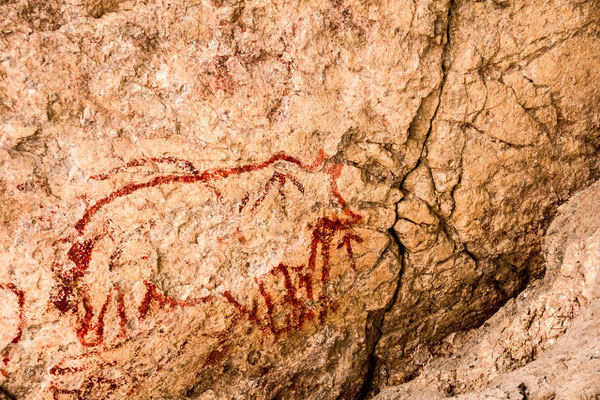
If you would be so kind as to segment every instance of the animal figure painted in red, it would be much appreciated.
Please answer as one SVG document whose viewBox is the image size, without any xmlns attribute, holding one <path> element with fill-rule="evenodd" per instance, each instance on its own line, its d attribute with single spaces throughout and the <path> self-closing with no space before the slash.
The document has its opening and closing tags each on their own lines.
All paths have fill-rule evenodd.
<svg viewBox="0 0 600 400">
<path fill-rule="evenodd" d="M 298 330 L 311 321 L 323 323 L 330 311 L 335 309 L 335 301 L 327 292 L 331 274 L 333 251 L 345 252 L 348 267 L 355 271 L 357 267 L 352 245 L 364 240 L 352 231 L 363 217 L 352 211 L 338 190 L 337 183 L 343 165 L 329 163 L 323 151 L 312 164 L 306 164 L 287 154 L 279 153 L 262 162 L 233 167 L 198 170 L 191 162 L 170 157 L 133 160 L 108 172 L 92 176 L 90 180 L 103 181 L 132 168 L 153 164 L 168 164 L 185 172 L 153 176 L 144 181 L 127 183 L 88 206 L 74 226 L 75 230 L 64 261 L 51 266 L 56 282 L 50 303 L 62 314 L 72 316 L 77 338 L 92 358 L 102 351 L 122 345 L 134 333 L 138 336 L 150 333 L 139 328 L 152 313 L 191 307 L 210 307 L 219 303 L 232 309 L 221 325 L 203 334 L 217 341 L 213 351 L 206 357 L 205 366 L 217 364 L 229 349 L 229 341 L 239 325 L 245 322 L 268 335 L 279 336 L 293 330 Z M 103 285 L 105 299 L 95 303 L 87 280 L 94 275 L 112 276 L 117 270 L 131 268 L 124 254 L 144 246 L 136 244 L 154 235 L 153 231 L 164 229 L 155 217 L 144 220 L 125 233 L 119 231 L 117 240 L 110 213 L 119 213 L 119 208 L 113 205 L 119 201 L 144 202 L 150 190 L 199 185 L 211 193 L 213 206 L 220 202 L 234 204 L 228 207 L 231 236 L 237 238 L 236 246 L 242 248 L 249 242 L 245 235 L 244 218 L 252 220 L 275 187 L 282 213 L 286 215 L 295 211 L 286 206 L 289 196 L 303 197 L 315 173 L 326 183 L 328 196 L 317 204 L 323 209 L 307 227 L 309 235 L 303 262 L 293 265 L 281 260 L 266 270 L 241 280 L 251 294 L 245 296 L 233 288 L 215 289 L 202 294 L 177 296 L 169 293 L 156 282 L 157 271 L 150 269 L 143 278 L 126 288 L 117 277 Z M 122 385 L 117 379 L 89 376 L 80 388 L 61 388 L 53 382 L 50 387 L 56 399 L 68 394 L 83 399 L 97 386 L 112 392 L 111 385 Z M 238 199 L 227 195 L 228 181 L 235 179 L 242 185 L 253 175 L 253 182 L 267 178 L 262 190 L 257 193 L 247 190 Z M 49 372 L 56 377 L 79 372 L 85 367 L 63 367 L 64 359 Z M 131 257 L 133 264 L 143 264 L 154 255 L 150 252 L 138 257 Z M 109 311 L 116 317 L 109 333 L 106 324 Z M 217 235 L 215 248 L 221 246 L 225 240 Z M 111 255 L 99 261 L 101 252 Z M 215 260 L 224 263 L 220 255 L 216 254 Z M 101 273 L 91 273 L 93 265 Z M 310 213 L 304 212 L 298 218 L 305 218 Z M 137 298 L 129 293 L 137 290 Z M 230 217 L 235 213 L 246 216 Z"/>
</svg>

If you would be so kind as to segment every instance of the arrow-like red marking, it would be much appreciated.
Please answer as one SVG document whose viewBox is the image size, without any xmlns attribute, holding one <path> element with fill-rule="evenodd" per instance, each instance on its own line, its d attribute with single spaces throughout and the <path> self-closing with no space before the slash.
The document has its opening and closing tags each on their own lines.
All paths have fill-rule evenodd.
<svg viewBox="0 0 600 400">
<path fill-rule="evenodd" d="M 337 247 L 339 249 L 345 246 L 349 257 L 352 269 L 356 272 L 356 262 L 354 258 L 351 241 L 355 241 L 358 243 L 362 243 L 364 239 L 354 234 L 346 233 L 340 242 Z"/>
<path fill-rule="evenodd" d="M 275 172 L 265 185 L 265 189 L 261 196 L 255 202 L 251 209 L 252 212 L 260 205 L 269 193 L 274 183 L 277 182 L 279 183 L 279 189 L 278 187 L 279 194 L 282 200 L 285 200 L 285 194 L 283 188 L 287 180 L 293 183 L 300 193 L 304 194 L 304 187 L 294 176 L 277 172 Z M 282 206 L 285 211 L 285 202 L 282 202 Z"/>
</svg>

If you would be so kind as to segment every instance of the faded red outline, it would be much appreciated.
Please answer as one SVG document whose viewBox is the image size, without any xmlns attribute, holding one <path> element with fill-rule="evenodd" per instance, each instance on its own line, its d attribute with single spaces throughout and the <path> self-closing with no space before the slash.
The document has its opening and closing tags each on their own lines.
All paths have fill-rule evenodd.
<svg viewBox="0 0 600 400">
<path fill-rule="evenodd" d="M 57 292 L 52 299 L 54 306 L 63 313 L 71 312 L 77 316 L 77 336 L 83 346 L 91 347 L 103 344 L 104 318 L 108 305 L 112 300 L 113 290 L 117 293 L 117 306 L 120 328 L 119 336 L 126 337 L 125 327 L 127 322 L 121 289 L 117 286 L 111 290 L 102 306 L 96 322 L 92 322 L 94 313 L 85 290 L 73 291 L 89 266 L 96 238 L 83 239 L 86 227 L 98 211 L 118 198 L 127 196 L 139 190 L 174 183 L 190 184 L 199 182 L 205 184 L 231 176 L 264 169 L 278 161 L 287 161 L 309 172 L 315 172 L 323 164 L 322 171 L 328 175 L 331 194 L 348 218 L 324 217 L 318 219 L 313 228 L 307 266 L 291 267 L 281 263 L 263 276 L 254 278 L 267 310 L 265 318 L 258 317 L 258 306 L 255 302 L 250 309 L 238 302 L 229 291 L 216 295 L 180 300 L 161 293 L 153 283 L 145 281 L 146 293 L 138 309 L 140 320 L 146 316 L 153 301 L 160 307 L 185 307 L 218 300 L 226 301 L 239 312 L 233 318 L 228 328 L 214 336 L 219 340 L 212 353 L 207 356 L 205 366 L 219 362 L 229 347 L 227 340 L 241 320 L 246 319 L 264 332 L 278 336 L 288 331 L 300 329 L 304 324 L 317 316 L 313 310 L 308 309 L 299 296 L 299 290 L 304 289 L 307 300 L 313 300 L 313 275 L 316 271 L 317 256 L 320 248 L 322 263 L 320 280 L 322 292 L 316 300 L 322 305 L 318 315 L 319 321 L 324 322 L 328 309 L 334 307 L 326 293 L 326 285 L 330 272 L 330 249 L 336 232 L 348 230 L 361 220 L 362 216 L 349 209 L 337 186 L 337 180 L 340 176 L 343 166 L 339 164 L 324 164 L 328 156 L 322 150 L 312 164 L 305 164 L 296 158 L 280 152 L 264 162 L 235 167 L 211 169 L 199 173 L 189 161 L 184 164 L 193 173 L 186 175 L 176 175 L 172 174 L 157 176 L 144 183 L 130 183 L 116 190 L 85 209 L 83 216 L 74 224 L 78 233 L 67 253 L 69 259 L 76 267 L 64 272 L 56 263 L 52 268 L 57 280 Z M 271 293 L 265 288 L 264 279 L 267 275 L 283 275 L 285 292 L 283 302 L 292 311 L 283 327 L 276 326 L 273 316 L 275 305 Z M 288 179 L 300 192 L 304 194 L 304 187 L 294 176 L 275 172 L 265 187 L 265 192 L 253 206 L 253 211 L 265 197 L 274 182 L 279 182 L 280 190 Z M 142 165 L 148 161 L 133 160 L 123 166 L 115 168 L 107 173 L 95 175 L 90 179 L 108 179 L 111 174 L 121 172 L 130 167 Z M 356 270 L 350 240 L 363 241 L 360 237 L 347 233 L 337 247 L 346 246 L 352 269 Z M 84 318 L 78 316 L 77 305 L 79 295 L 83 301 Z M 239 209 L 240 213 L 249 199 L 248 193 L 242 200 Z M 89 341 L 85 338 L 90 331 L 96 334 L 96 340 Z M 296 273 L 298 287 L 293 285 L 290 273 Z M 170 158 L 165 162 L 182 164 L 182 160 Z M 65 389 L 64 394 L 75 394 L 76 390 Z M 76 373 L 68 368 L 64 372 Z M 59 389 L 54 387 L 55 397 Z M 155 159 L 149 159 L 153 162 L 160 162 Z M 77 391 L 78 397 L 82 391 Z"/>
<path fill-rule="evenodd" d="M 22 337 L 25 325 L 25 298 L 24 291 L 20 289 L 12 282 L 0 283 L 0 290 L 7 290 L 13 293 L 17 297 L 18 313 L 18 317 L 19 321 L 17 325 L 17 332 L 10 342 L 0 351 L 0 355 L 2 358 L 3 365 L 6 367 L 10 361 L 12 349 L 12 345 L 19 343 Z M 0 369 L 0 373 L 6 378 L 8 372 L 4 369 Z"/>
</svg>

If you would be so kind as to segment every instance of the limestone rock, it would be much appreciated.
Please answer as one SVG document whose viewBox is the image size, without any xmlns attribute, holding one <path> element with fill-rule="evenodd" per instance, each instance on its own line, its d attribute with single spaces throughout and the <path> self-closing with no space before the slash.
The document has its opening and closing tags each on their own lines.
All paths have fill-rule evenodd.
<svg viewBox="0 0 600 400">
<path fill-rule="evenodd" d="M 598 39 L 600 6 L 597 2 L 537 1 L 486 2 L 458 1 L 451 4 L 441 97 L 418 165 L 405 179 L 402 186 L 404 197 L 398 205 L 398 220 L 393 228 L 406 251 L 399 291 L 395 303 L 385 317 L 376 351 L 375 388 L 388 384 L 397 385 L 417 375 L 421 369 L 425 355 L 434 353 L 438 342 L 450 333 L 479 325 L 505 302 L 519 293 L 527 284 L 543 275 L 544 265 L 540 252 L 543 234 L 558 205 L 599 176 L 599 80 L 600 43 Z"/>
<path fill-rule="evenodd" d="M 504 306 L 479 329 L 454 335 L 444 341 L 444 356 L 428 364 L 418 378 L 406 384 L 385 389 L 375 398 L 379 400 L 392 399 L 439 399 L 443 398 L 462 399 L 590 399 L 600 396 L 600 329 L 598 317 L 600 312 L 600 204 L 600 181 L 579 193 L 561 207 L 546 236 L 545 253 L 547 263 L 546 275 Z"/>
<path fill-rule="evenodd" d="M 416 377 L 450 334 L 479 325 L 544 273 L 541 239 L 558 205 L 600 177 L 600 6 L 596 1 L 540 0 L 280 1 L 0 0 L 0 396 L 22 399 L 219 399 L 231 398 L 360 399 Z"/>
</svg>

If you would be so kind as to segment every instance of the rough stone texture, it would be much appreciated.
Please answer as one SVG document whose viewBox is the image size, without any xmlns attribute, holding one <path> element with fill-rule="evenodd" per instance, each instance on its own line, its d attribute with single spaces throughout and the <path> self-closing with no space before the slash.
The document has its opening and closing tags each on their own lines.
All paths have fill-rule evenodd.
<svg viewBox="0 0 600 400">
<path fill-rule="evenodd" d="M 2 118 L 2 280 L 24 292 L 23 319 L 15 293 L 3 290 L 3 353 L 7 355 L 1 386 L 17 398 L 165 398 L 181 396 L 196 398 L 316 398 L 355 397 L 361 393 L 373 342 L 371 314 L 383 309 L 394 295 L 400 266 L 397 245 L 388 232 L 395 220 L 395 204 L 402 196 L 396 185 L 417 161 L 424 136 L 408 138 L 408 130 L 422 100 L 441 84 L 441 61 L 446 11 L 444 2 L 391 2 L 384 4 L 312 2 L 216 2 L 93 2 L 76 5 L 62 2 L 2 2 L 1 88 Z"/>
<path fill-rule="evenodd" d="M 600 48 L 599 30 L 600 6 L 598 2 L 543 1 L 483 2 L 452 2 L 449 13 L 449 39 L 445 54 L 445 70 L 440 101 L 419 164 L 404 180 L 402 188 L 405 195 L 398 205 L 398 220 L 393 228 L 406 251 L 399 293 L 381 328 L 382 335 L 377 347 L 376 386 L 399 384 L 419 373 L 424 359 L 436 352 L 436 343 L 451 332 L 477 326 L 508 299 L 520 292 L 530 280 L 541 276 L 544 267 L 540 253 L 541 238 L 557 204 L 598 176 L 599 110 Z"/>
<path fill-rule="evenodd" d="M 79 1 L 0 0 L 0 346 L 0 396 L 22 399 L 83 399 L 362 398 L 416 377 L 433 355 L 442 354 L 452 332 L 477 326 L 544 272 L 541 239 L 557 205 L 600 176 L 600 4 L 595 1 L 465 1 L 435 0 L 363 1 Z"/>
<path fill-rule="evenodd" d="M 407 384 L 383 390 L 376 399 L 477 399 L 594 399 L 600 396 L 600 207 L 600 181 L 579 193 L 561 207 L 546 236 L 546 275 L 504 306 L 479 329 L 454 335 L 445 341 L 447 355 L 430 363 L 419 377 Z"/>
</svg>

